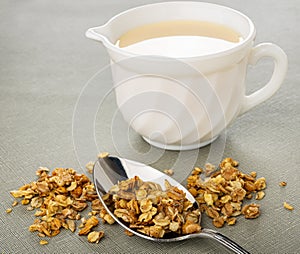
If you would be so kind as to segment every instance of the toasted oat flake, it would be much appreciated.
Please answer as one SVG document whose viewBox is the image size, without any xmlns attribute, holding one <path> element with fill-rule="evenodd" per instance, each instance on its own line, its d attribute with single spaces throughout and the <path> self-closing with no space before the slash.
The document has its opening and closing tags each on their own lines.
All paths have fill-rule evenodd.
<svg viewBox="0 0 300 254">
<path fill-rule="evenodd" d="M 103 217 L 104 221 L 111 225 L 115 223 L 115 221 L 111 215 L 109 214 L 105 214 Z"/>
<path fill-rule="evenodd" d="M 14 207 L 18 205 L 18 202 L 16 200 L 12 203 L 12 207 Z"/>
<path fill-rule="evenodd" d="M 25 209 L 28 211 L 31 211 L 35 209 L 31 206 L 29 206 Z"/>
<path fill-rule="evenodd" d="M 30 200 L 28 199 L 23 199 L 21 202 L 22 205 L 26 205 L 30 203 Z"/>
<path fill-rule="evenodd" d="M 75 224 L 74 220 L 67 219 L 66 221 L 68 228 L 71 232 L 75 232 L 76 228 L 76 224 Z"/>
<path fill-rule="evenodd" d="M 263 191 L 258 191 L 256 194 L 256 195 L 255 199 L 258 200 L 260 200 L 264 198 L 265 194 L 265 192 Z"/>
<path fill-rule="evenodd" d="M 104 158 L 110 155 L 109 154 L 108 152 L 102 152 L 100 153 L 99 153 L 97 157 L 100 158 Z"/>
<path fill-rule="evenodd" d="M 252 193 L 248 193 L 250 194 L 246 195 L 246 199 L 252 199 L 253 198 L 253 194 Z"/>
<path fill-rule="evenodd" d="M 249 205 L 245 205 L 242 209 L 242 213 L 245 217 L 246 219 L 250 219 L 257 218 L 260 214 L 259 208 L 260 206 L 256 204 L 247 204 Z"/>
<path fill-rule="evenodd" d="M 199 168 L 200 167 L 195 167 L 193 171 L 192 170 L 192 175 L 198 175 L 198 174 L 203 172 L 203 169 Z"/>
<path fill-rule="evenodd" d="M 191 223 L 188 221 L 183 225 L 182 229 L 182 233 L 185 234 L 191 234 L 195 233 L 200 232 L 201 228 L 199 224 L 197 223 Z"/>
<path fill-rule="evenodd" d="M 51 171 L 46 167 L 39 167 L 37 171 L 36 170 L 36 175 L 39 176 L 44 175 L 42 174 L 46 174 Z"/>
<path fill-rule="evenodd" d="M 126 230 L 124 231 L 127 236 L 133 236 L 134 234 L 128 230 Z"/>
<path fill-rule="evenodd" d="M 266 179 L 263 177 L 259 178 L 255 181 L 255 182 L 254 184 L 256 188 L 256 190 L 262 190 L 266 188 Z"/>
<path fill-rule="evenodd" d="M 174 172 L 172 169 L 167 169 L 163 171 L 165 172 L 164 173 L 171 176 L 175 173 Z"/>
<path fill-rule="evenodd" d="M 293 210 L 294 208 L 294 207 L 286 202 L 283 203 L 284 208 L 286 208 L 288 210 Z"/>
<path fill-rule="evenodd" d="M 12 208 L 8 208 L 7 210 L 6 208 L 6 213 L 8 214 L 12 212 Z"/>
<path fill-rule="evenodd" d="M 231 217 L 226 220 L 227 224 L 231 226 L 231 225 L 235 225 L 237 220 L 235 217 Z"/>
<path fill-rule="evenodd" d="M 94 164 L 95 163 L 91 161 L 87 163 L 85 167 L 86 167 L 86 168 L 89 173 L 93 173 Z"/>
<path fill-rule="evenodd" d="M 47 245 L 48 243 L 48 241 L 44 240 L 40 240 L 40 245 Z"/>
<path fill-rule="evenodd" d="M 205 211 L 206 211 L 206 213 L 210 218 L 215 219 L 213 218 L 218 218 L 219 216 L 219 212 L 215 209 L 214 209 L 211 207 L 207 207 Z"/>
<path fill-rule="evenodd" d="M 97 226 L 99 222 L 96 216 L 93 216 L 88 219 L 87 218 L 85 225 L 84 223 L 84 227 L 80 230 L 78 234 L 81 235 L 85 235 L 89 233 L 93 227 Z"/>
<path fill-rule="evenodd" d="M 87 237 L 88 241 L 92 243 L 97 243 L 101 240 L 100 239 L 104 237 L 104 232 L 102 231 L 96 232 L 98 231 L 92 231 L 94 232 L 90 232 Z"/>
<path fill-rule="evenodd" d="M 287 185 L 288 184 L 284 181 L 282 181 L 278 184 L 282 187 L 283 187 Z"/>
<path fill-rule="evenodd" d="M 216 168 L 213 164 L 209 163 L 206 163 L 205 166 L 205 172 L 206 176 L 209 176 Z"/>
<path fill-rule="evenodd" d="M 218 218 L 214 218 L 213 221 L 213 225 L 218 228 L 219 228 L 223 227 L 224 223 L 225 223 L 225 221 L 223 217 L 216 217 Z"/>
</svg>

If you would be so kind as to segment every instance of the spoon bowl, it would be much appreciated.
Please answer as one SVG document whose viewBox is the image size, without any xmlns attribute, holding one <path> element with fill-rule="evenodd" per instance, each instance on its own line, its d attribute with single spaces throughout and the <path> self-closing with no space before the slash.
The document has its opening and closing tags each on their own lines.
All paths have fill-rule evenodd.
<svg viewBox="0 0 300 254">
<path fill-rule="evenodd" d="M 94 166 L 93 173 L 93 179 L 97 193 L 101 202 L 108 212 L 114 219 L 117 223 L 130 232 L 142 238 L 158 242 L 175 242 L 195 238 L 210 238 L 217 241 L 235 253 L 250 253 L 227 237 L 217 231 L 209 229 L 201 229 L 201 232 L 192 234 L 177 236 L 179 235 L 168 234 L 163 238 L 156 238 L 148 236 L 128 227 L 126 224 L 116 217 L 112 211 L 108 208 L 102 198 L 106 194 L 108 193 L 112 186 L 116 185 L 118 182 L 132 178 L 135 176 L 139 176 L 144 181 L 148 181 L 158 183 L 163 189 L 165 180 L 166 180 L 173 186 L 175 186 L 186 193 L 186 198 L 193 203 L 194 208 L 198 208 L 198 204 L 189 191 L 171 177 L 155 169 L 154 168 L 138 162 L 110 155 L 108 155 L 98 158 Z"/>
</svg>

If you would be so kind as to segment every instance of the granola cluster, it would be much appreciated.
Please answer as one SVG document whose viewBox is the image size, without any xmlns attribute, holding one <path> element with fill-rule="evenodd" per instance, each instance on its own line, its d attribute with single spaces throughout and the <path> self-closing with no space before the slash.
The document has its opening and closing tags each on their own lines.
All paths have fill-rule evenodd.
<svg viewBox="0 0 300 254">
<path fill-rule="evenodd" d="M 121 182 L 111 188 L 109 195 L 105 201 L 113 212 L 115 216 L 127 223 L 129 227 L 149 236 L 157 238 L 162 238 L 167 234 L 172 232 L 180 235 L 200 232 L 201 228 L 199 224 L 201 216 L 199 209 L 195 209 L 190 201 L 186 197 L 185 193 L 181 190 L 174 186 L 171 186 L 169 182 L 165 181 L 165 190 L 163 191 L 161 186 L 152 182 L 144 182 L 137 175 L 135 177 Z"/>
<path fill-rule="evenodd" d="M 25 185 L 14 191 L 11 191 L 12 196 L 16 198 L 22 198 L 21 203 L 24 205 L 28 205 L 27 210 L 32 210 L 36 209 L 35 214 L 37 218 L 32 225 L 29 226 L 29 231 L 33 232 L 37 231 L 40 237 L 53 237 L 60 233 L 62 228 L 68 229 L 72 232 L 76 232 L 76 225 L 75 221 L 81 220 L 79 235 L 88 235 L 89 242 L 98 242 L 104 235 L 103 231 L 97 232 L 90 232 L 92 228 L 99 224 L 96 216 L 105 213 L 101 210 L 105 210 L 97 196 L 94 186 L 86 175 L 82 174 L 77 174 L 75 170 L 70 168 L 55 168 L 50 176 L 48 168 L 40 167 L 36 172 L 38 180 Z M 82 218 L 80 212 L 84 210 L 88 207 L 88 202 L 91 202 L 92 212 L 88 213 L 91 217 L 88 219 Z M 111 224 L 113 219 L 109 215 L 110 219 L 106 218 Z M 46 244 L 47 240 L 42 240 L 40 244 Z M 19 203 L 15 200 L 12 206 L 15 206 Z"/>
<path fill-rule="evenodd" d="M 200 174 L 207 171 L 200 168 L 195 168 L 187 180 L 187 188 L 195 198 L 200 206 L 201 212 L 205 212 L 208 216 L 213 219 L 213 225 L 219 228 L 223 226 L 225 222 L 229 225 L 234 225 L 236 222 L 236 217 L 243 213 L 245 218 L 250 219 L 257 218 L 260 214 L 259 205 L 254 203 L 243 205 L 243 201 L 246 199 L 252 199 L 254 193 L 256 192 L 255 199 L 259 200 L 263 198 L 265 194 L 263 190 L 266 188 L 266 181 L 264 177 L 256 179 L 256 172 L 252 172 L 249 174 L 245 174 L 238 170 L 238 162 L 230 158 L 225 158 L 220 164 L 220 169 L 212 174 L 206 181 L 202 181 Z M 208 171 L 212 171 L 214 169 L 211 164 L 207 165 Z"/>
</svg>

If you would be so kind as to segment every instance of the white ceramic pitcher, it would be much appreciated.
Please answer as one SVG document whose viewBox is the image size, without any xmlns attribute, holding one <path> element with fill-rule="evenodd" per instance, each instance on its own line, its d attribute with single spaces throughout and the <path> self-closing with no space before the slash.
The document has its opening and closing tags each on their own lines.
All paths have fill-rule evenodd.
<svg viewBox="0 0 300 254">
<path fill-rule="evenodd" d="M 251 20 L 243 14 L 235 10 L 223 6 L 207 3 L 206 2 L 166 2 L 147 5 L 131 9 L 121 13 L 112 18 L 104 25 L 88 29 L 86 33 L 86 37 L 102 42 L 107 49 L 111 59 L 111 64 L 117 103 L 126 121 L 149 143 L 158 147 L 173 150 L 185 150 L 198 148 L 210 143 L 238 116 L 271 97 L 279 88 L 285 76 L 287 69 L 287 56 L 280 47 L 270 43 L 263 43 L 253 47 L 255 36 L 255 28 Z M 217 53 L 176 59 L 157 56 L 135 55 L 115 45 L 118 39 L 126 32 L 136 27 L 152 23 L 173 20 L 190 20 L 214 22 L 228 26 L 241 34 L 244 39 L 231 48 Z M 272 57 L 274 61 L 274 70 L 270 81 L 263 87 L 250 95 L 245 96 L 245 78 L 248 64 L 254 65 L 261 57 Z"/>
</svg>

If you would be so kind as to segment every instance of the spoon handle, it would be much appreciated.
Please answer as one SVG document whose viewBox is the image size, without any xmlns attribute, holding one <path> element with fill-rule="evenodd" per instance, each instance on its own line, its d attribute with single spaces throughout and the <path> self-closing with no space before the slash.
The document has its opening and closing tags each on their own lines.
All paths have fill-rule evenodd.
<svg viewBox="0 0 300 254">
<path fill-rule="evenodd" d="M 202 237 L 205 237 L 213 239 L 217 241 L 226 247 L 231 250 L 235 253 L 240 254 L 251 254 L 239 245 L 224 235 L 216 231 L 209 229 L 202 229 L 201 233 L 200 233 Z"/>
</svg>

